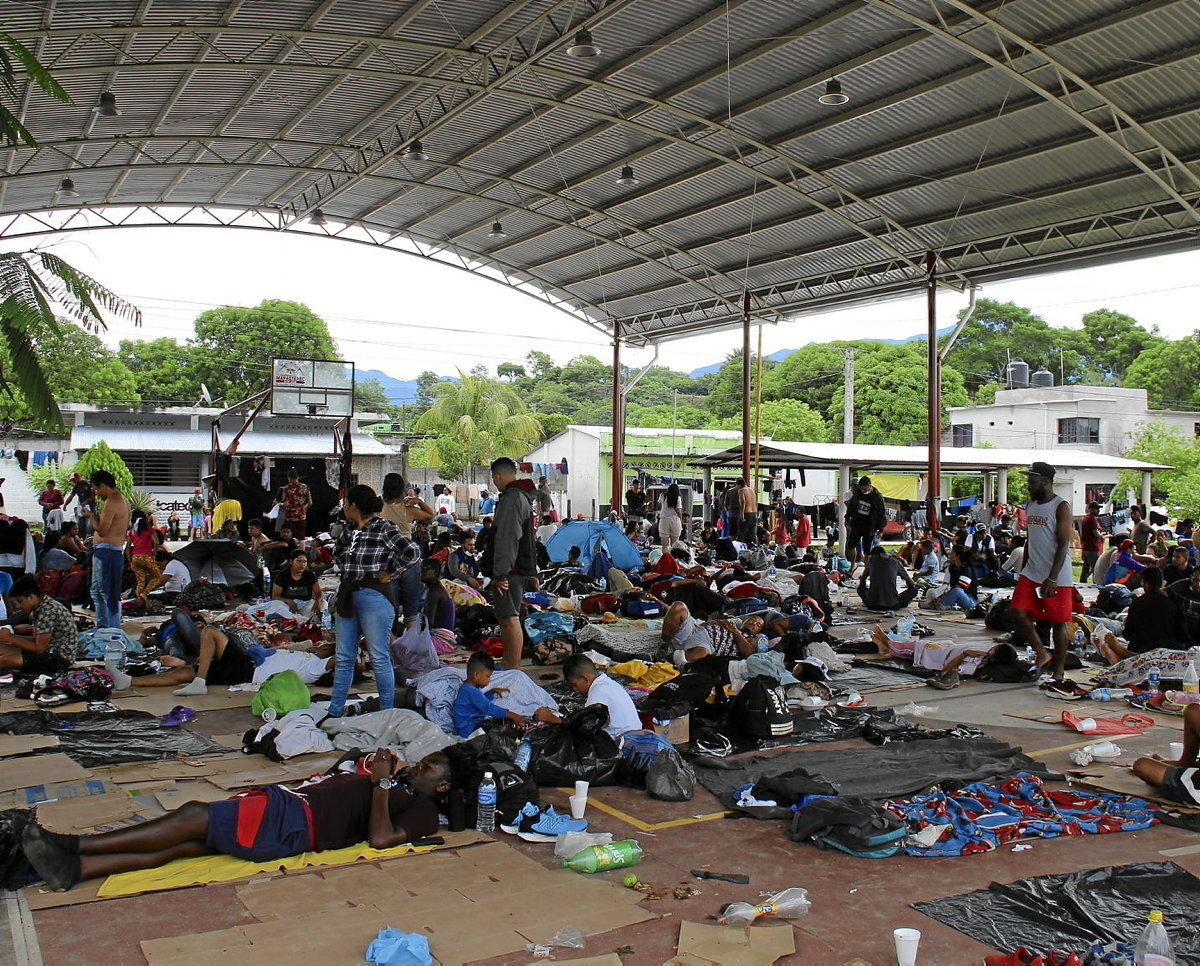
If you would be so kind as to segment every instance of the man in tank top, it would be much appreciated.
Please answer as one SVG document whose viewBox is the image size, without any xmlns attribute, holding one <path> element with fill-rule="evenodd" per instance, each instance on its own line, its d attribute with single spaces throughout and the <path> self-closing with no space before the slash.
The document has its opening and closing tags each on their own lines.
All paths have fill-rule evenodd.
<svg viewBox="0 0 1200 966">
<path fill-rule="evenodd" d="M 1068 644 L 1068 627 L 1072 620 L 1073 584 L 1069 553 L 1073 524 L 1070 504 L 1053 492 L 1055 467 L 1040 461 L 1032 464 L 1027 473 L 1030 500 L 1025 506 L 1027 516 L 1025 558 L 1011 604 L 1021 636 L 1036 651 L 1038 667 L 1049 670 L 1056 682 L 1065 682 L 1065 666 Z M 1054 648 L 1053 666 L 1035 627 L 1037 620 L 1052 623 Z"/>
</svg>

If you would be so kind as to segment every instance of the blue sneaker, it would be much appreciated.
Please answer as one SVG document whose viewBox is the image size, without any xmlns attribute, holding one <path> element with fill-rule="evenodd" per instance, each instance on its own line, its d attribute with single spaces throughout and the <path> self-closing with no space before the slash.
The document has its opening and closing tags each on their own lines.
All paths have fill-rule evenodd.
<svg viewBox="0 0 1200 966">
<path fill-rule="evenodd" d="M 558 835 L 570 832 L 583 832 L 589 827 L 587 820 L 575 820 L 566 815 L 558 814 L 552 806 L 548 806 L 538 819 L 531 824 L 531 831 L 540 835 L 555 839 Z"/>
<path fill-rule="evenodd" d="M 502 831 L 508 834 L 517 834 L 523 824 L 529 825 L 538 818 L 540 814 L 540 810 L 537 805 L 527 802 L 522 808 L 514 817 L 511 823 L 507 824 L 502 824 L 499 826 Z"/>
</svg>

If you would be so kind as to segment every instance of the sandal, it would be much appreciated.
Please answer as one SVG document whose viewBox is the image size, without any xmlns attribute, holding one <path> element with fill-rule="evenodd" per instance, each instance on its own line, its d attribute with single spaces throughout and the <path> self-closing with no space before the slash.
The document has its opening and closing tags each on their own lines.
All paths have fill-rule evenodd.
<svg viewBox="0 0 1200 966">
<path fill-rule="evenodd" d="M 178 726 L 183 724 L 190 720 L 196 716 L 196 711 L 190 708 L 181 705 L 175 707 L 160 719 L 160 725 L 164 727 Z"/>
</svg>

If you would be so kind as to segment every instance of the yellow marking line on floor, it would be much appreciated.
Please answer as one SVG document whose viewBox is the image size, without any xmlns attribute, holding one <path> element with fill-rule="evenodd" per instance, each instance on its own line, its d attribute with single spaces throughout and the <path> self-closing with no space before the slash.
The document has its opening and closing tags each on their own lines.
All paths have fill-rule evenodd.
<svg viewBox="0 0 1200 966">
<path fill-rule="evenodd" d="M 598 809 L 632 826 L 640 831 L 651 832 L 721 819 L 726 817 L 729 813 L 724 811 L 670 820 L 657 823 L 647 823 L 617 808 L 589 797 L 588 807 Z M 564 788 L 559 790 L 568 794 L 573 793 L 573 789 Z"/>
<path fill-rule="evenodd" d="M 1069 751 L 1112 738 L 1123 737 L 1135 737 L 1140 735 L 1136 733 L 1131 732 L 1127 735 L 1114 735 L 1094 736 L 1075 743 L 1055 747 L 1033 752 L 1026 753 L 1030 758 L 1035 758 L 1051 754 L 1058 752 Z"/>
</svg>

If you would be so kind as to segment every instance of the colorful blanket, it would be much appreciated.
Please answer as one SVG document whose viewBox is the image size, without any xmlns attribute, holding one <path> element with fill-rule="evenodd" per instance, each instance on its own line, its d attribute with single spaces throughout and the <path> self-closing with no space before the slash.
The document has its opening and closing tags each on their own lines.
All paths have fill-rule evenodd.
<svg viewBox="0 0 1200 966">
<path fill-rule="evenodd" d="M 1157 822 L 1155 805 L 1142 799 L 1107 793 L 1083 795 L 1068 791 L 1049 791 L 1035 775 L 1023 773 L 997 785 L 977 781 L 949 794 L 939 790 L 911 798 L 883 803 L 905 821 L 914 835 L 931 826 L 947 826 L 932 846 L 909 845 L 905 853 L 916 856 L 956 856 L 991 851 L 1015 839 L 1033 837 L 1052 838 L 1067 835 L 1098 834 L 1142 830 Z"/>
</svg>

